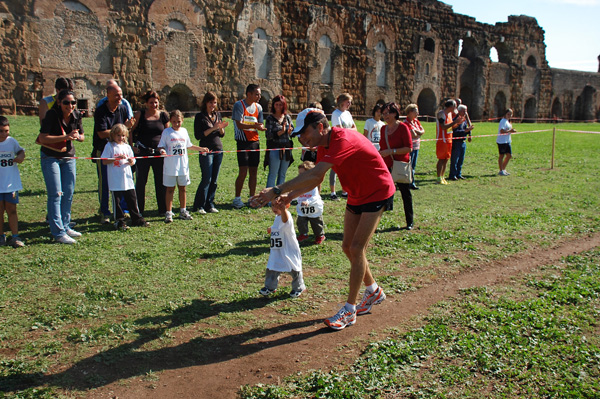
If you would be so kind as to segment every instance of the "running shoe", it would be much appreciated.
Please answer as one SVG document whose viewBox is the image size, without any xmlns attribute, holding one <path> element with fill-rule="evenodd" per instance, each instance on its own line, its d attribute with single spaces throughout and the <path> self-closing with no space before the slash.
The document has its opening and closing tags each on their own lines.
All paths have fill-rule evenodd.
<svg viewBox="0 0 600 399">
<path fill-rule="evenodd" d="M 276 290 L 271 290 L 266 287 L 263 287 L 263 288 L 259 290 L 259 294 L 263 295 L 264 296 L 268 296 L 274 293 L 275 293 Z"/>
<path fill-rule="evenodd" d="M 336 193 L 334 192 L 333 191 L 330 195 L 330 200 L 336 201 L 340 200 L 339 199 Z"/>
<path fill-rule="evenodd" d="M 303 293 L 305 289 L 302 289 L 298 290 L 292 290 L 290 293 L 290 297 L 293 298 L 297 298 Z"/>
<path fill-rule="evenodd" d="M 82 234 L 81 233 L 76 231 L 69 228 L 66 230 L 66 234 L 69 236 L 73 238 L 77 238 L 82 236 Z"/>
<path fill-rule="evenodd" d="M 55 241 L 62 244 L 75 244 L 76 242 L 77 241 L 65 234 L 61 236 L 55 238 Z"/>
<path fill-rule="evenodd" d="M 302 234 L 297 236 L 297 240 L 299 243 L 305 241 L 307 238 L 308 240 L 308 235 Z"/>
<path fill-rule="evenodd" d="M 179 215 L 179 219 L 186 220 L 193 220 L 193 218 L 189 212 L 190 211 L 184 210 L 186 211 L 181 211 Z"/>
<path fill-rule="evenodd" d="M 14 248 L 24 247 L 25 245 L 20 239 L 18 236 L 12 236 L 10 240 L 5 244 Z"/>
<path fill-rule="evenodd" d="M 244 207 L 245 205 L 241 199 L 242 198 L 235 198 L 232 203 L 233 207 L 236 209 L 240 209 Z"/>
<path fill-rule="evenodd" d="M 173 222 L 173 213 L 168 211 L 169 212 L 166 212 L 164 223 L 169 223 Z"/>
<path fill-rule="evenodd" d="M 208 212 L 211 213 L 219 213 L 218 209 L 215 208 L 215 207 L 211 207 L 213 208 L 210 208 Z"/>
<path fill-rule="evenodd" d="M 326 238 L 326 236 L 325 235 L 322 235 L 318 236 L 315 240 L 315 244 L 317 244 L 318 245 L 323 243 Z"/>
<path fill-rule="evenodd" d="M 343 305 L 336 314 L 332 317 L 325 320 L 324 323 L 329 327 L 334 330 L 339 330 L 343 329 L 348 326 L 355 324 L 356 320 L 356 315 L 357 315 L 356 311 L 352 312 L 347 310 Z"/>
<path fill-rule="evenodd" d="M 369 290 L 365 290 L 363 297 L 359 305 L 357 305 L 357 315 L 362 315 L 370 312 L 373 305 L 379 304 L 385 300 L 386 296 L 381 287 L 379 287 L 372 294 Z"/>
</svg>

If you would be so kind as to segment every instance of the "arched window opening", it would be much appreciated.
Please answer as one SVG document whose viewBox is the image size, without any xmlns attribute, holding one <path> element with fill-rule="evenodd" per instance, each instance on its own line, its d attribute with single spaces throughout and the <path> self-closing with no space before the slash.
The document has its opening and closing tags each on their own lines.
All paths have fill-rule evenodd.
<svg viewBox="0 0 600 399">
<path fill-rule="evenodd" d="M 63 3 L 66 9 L 77 12 L 91 13 L 91 11 L 86 6 L 81 3 L 77 1 L 64 1 Z"/>
<path fill-rule="evenodd" d="M 427 38 L 424 43 L 424 50 L 431 52 L 435 52 L 435 41 L 431 38 Z"/>
<path fill-rule="evenodd" d="M 168 28 L 175 30 L 184 32 L 186 31 L 186 27 L 185 26 L 181 21 L 173 19 L 174 20 L 170 20 L 168 24 Z"/>
<path fill-rule="evenodd" d="M 376 46 L 375 51 L 376 49 L 375 65 L 376 63 L 376 82 L 378 87 L 386 87 L 386 47 L 383 42 L 379 42 Z"/>
<path fill-rule="evenodd" d="M 495 48 L 497 47 L 492 47 L 490 50 L 490 58 L 491 62 L 495 63 L 499 62 L 499 54 L 497 49 Z"/>
<path fill-rule="evenodd" d="M 268 49 L 268 40 L 266 32 L 262 28 L 257 28 L 253 33 L 253 57 L 255 65 L 255 74 L 256 78 L 263 79 L 267 79 L 270 71 L 271 65 L 270 57 Z"/>
<path fill-rule="evenodd" d="M 331 40 L 328 35 L 324 35 L 319 39 L 318 50 L 318 55 L 319 63 L 321 70 L 321 83 L 326 84 L 331 84 L 333 80 L 332 75 L 332 52 L 333 44 Z"/>
<path fill-rule="evenodd" d="M 528 67 L 537 68 L 537 62 L 536 58 L 532 55 L 530 55 L 527 60 L 526 64 Z"/>
</svg>

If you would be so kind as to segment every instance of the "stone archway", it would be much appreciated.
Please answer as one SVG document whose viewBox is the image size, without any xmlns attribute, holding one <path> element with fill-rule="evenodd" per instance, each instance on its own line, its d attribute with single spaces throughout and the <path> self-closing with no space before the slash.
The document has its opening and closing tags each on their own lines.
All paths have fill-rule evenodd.
<svg viewBox="0 0 600 399">
<path fill-rule="evenodd" d="M 497 118 L 499 118 L 503 117 L 507 108 L 507 100 L 505 95 L 504 92 L 500 91 L 496 93 L 494 100 L 494 113 L 493 115 Z"/>
<path fill-rule="evenodd" d="M 465 105 L 469 108 L 474 108 L 473 101 L 474 100 L 473 95 L 473 90 L 468 86 L 463 86 L 460 91 L 459 97 L 464 105 Z"/>
<path fill-rule="evenodd" d="M 537 120 L 537 102 L 535 98 L 531 97 L 525 102 L 523 115 L 524 115 L 523 123 L 524 122 L 531 123 L 535 123 Z"/>
<path fill-rule="evenodd" d="M 197 109 L 197 103 L 196 98 L 194 94 L 190 88 L 185 85 L 181 84 L 177 84 L 169 90 L 167 88 L 163 91 L 167 91 L 168 93 L 165 100 L 165 107 L 167 111 L 172 111 L 177 109 L 183 112 L 191 111 Z"/>
<path fill-rule="evenodd" d="M 562 105 L 558 97 L 556 98 L 555 98 L 552 104 L 551 111 L 552 117 L 561 118 L 562 118 L 563 108 L 562 110 Z"/>
<path fill-rule="evenodd" d="M 434 117 L 437 109 L 437 101 L 435 93 L 429 88 L 424 88 L 420 93 L 417 100 L 417 104 L 419 109 L 420 114 Z"/>
</svg>

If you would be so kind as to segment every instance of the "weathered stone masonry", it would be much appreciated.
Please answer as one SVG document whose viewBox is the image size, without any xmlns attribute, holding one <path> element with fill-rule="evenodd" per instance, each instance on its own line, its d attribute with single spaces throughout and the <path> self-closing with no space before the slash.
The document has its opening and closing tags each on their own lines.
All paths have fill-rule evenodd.
<svg viewBox="0 0 600 399">
<path fill-rule="evenodd" d="M 404 106 L 415 101 L 423 114 L 433 114 L 444 98 L 461 96 L 473 119 L 497 117 L 507 107 L 513 108 L 518 117 L 533 118 L 596 119 L 600 117 L 600 74 L 553 69 L 549 68 L 545 56 L 544 32 L 533 17 L 509 16 L 508 22 L 491 25 L 480 23 L 471 17 L 454 13 L 451 7 L 438 1 L 364 0 L 301 1 L 297 0 L 246 1 L 154 0 L 5 0 L 0 5 L 0 111 L 33 114 L 41 97 L 52 93 L 55 77 L 64 76 L 74 79 L 80 108 L 91 108 L 103 94 L 105 81 L 113 77 L 120 81 L 125 95 L 137 107 L 141 105 L 139 98 L 149 87 L 159 92 L 169 109 L 196 110 L 204 93 L 209 90 L 216 92 L 224 109 L 230 109 L 249 83 L 259 83 L 263 90 L 263 106 L 277 94 L 285 95 L 293 112 L 303 108 L 311 101 L 320 101 L 330 112 L 339 93 L 349 91 L 354 97 L 353 114 L 369 114 L 375 102 L 395 100 Z M 499 62 L 490 62 L 491 48 L 497 50 Z"/>
</svg>

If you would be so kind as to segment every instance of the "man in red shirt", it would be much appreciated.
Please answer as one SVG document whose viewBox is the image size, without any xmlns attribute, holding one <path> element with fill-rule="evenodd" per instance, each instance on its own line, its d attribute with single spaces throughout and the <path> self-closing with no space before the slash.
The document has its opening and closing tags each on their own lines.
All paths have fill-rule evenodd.
<svg viewBox="0 0 600 399">
<path fill-rule="evenodd" d="M 322 110 L 311 108 L 303 110 L 298 116 L 292 137 L 298 135 L 303 146 L 311 148 L 318 147 L 316 167 L 278 186 L 264 189 L 252 199 L 252 206 L 263 206 L 270 201 L 289 203 L 296 197 L 312 189 L 320 184 L 329 168 L 335 171 L 348 195 L 344 224 L 342 248 L 351 264 L 349 290 L 347 302 L 334 316 L 325 320 L 325 324 L 337 331 L 355 323 L 357 315 L 368 313 L 373 305 L 380 303 L 385 299 L 385 295 L 372 276 L 366 257 L 366 250 L 383 212 L 390 204 L 396 189 L 390 173 L 381 156 L 369 140 L 354 130 L 334 127 L 330 128 L 328 121 Z M 357 305 L 357 298 L 363 281 L 366 287 L 362 300 Z"/>
</svg>

